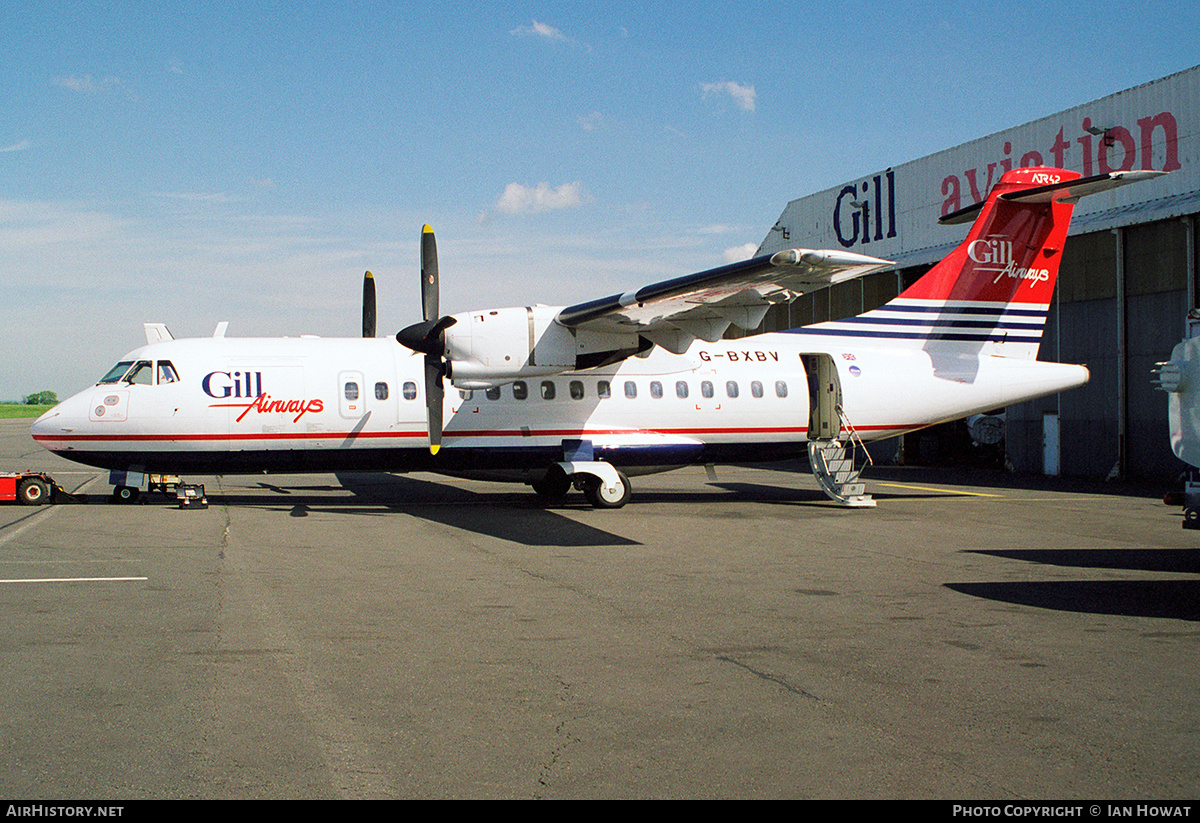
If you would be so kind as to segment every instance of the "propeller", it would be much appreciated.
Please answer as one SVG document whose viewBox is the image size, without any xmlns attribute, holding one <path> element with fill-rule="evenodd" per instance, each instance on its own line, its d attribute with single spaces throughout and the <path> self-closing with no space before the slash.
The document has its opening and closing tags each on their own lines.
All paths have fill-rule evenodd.
<svg viewBox="0 0 1200 823">
<path fill-rule="evenodd" d="M 363 338 L 374 338 L 376 334 L 376 291 L 374 279 L 371 272 L 367 271 L 364 276 L 363 287 L 362 332 Z"/>
<path fill-rule="evenodd" d="M 445 329 L 455 324 L 457 320 L 451 316 L 438 317 L 439 301 L 436 239 L 430 225 L 424 225 L 421 239 L 421 290 L 423 321 L 409 326 L 397 333 L 396 338 L 399 343 L 424 355 L 427 416 L 431 453 L 436 455 L 441 447 L 444 394 L 443 379 L 446 375 L 448 366 L 445 356 Z"/>
</svg>

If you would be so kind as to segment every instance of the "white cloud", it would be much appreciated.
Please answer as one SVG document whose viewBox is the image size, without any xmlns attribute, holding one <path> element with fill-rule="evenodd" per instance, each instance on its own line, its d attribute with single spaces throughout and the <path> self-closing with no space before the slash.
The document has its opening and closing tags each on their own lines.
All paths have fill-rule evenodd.
<svg viewBox="0 0 1200 823">
<path fill-rule="evenodd" d="M 234 202 L 235 198 L 228 194 L 223 192 L 151 192 L 151 196 L 191 202 L 210 203 L 217 204 Z"/>
<path fill-rule="evenodd" d="M 121 80 L 113 75 L 100 79 L 93 78 L 90 74 L 80 76 L 75 75 L 54 77 L 52 81 L 53 85 L 81 94 L 102 94 L 119 90 L 126 100 L 136 102 L 138 98 L 122 84 Z"/>
<path fill-rule="evenodd" d="M 586 131 L 592 131 L 603 125 L 605 119 L 598 111 L 594 111 L 585 116 L 579 116 L 578 121 L 579 125 Z"/>
<path fill-rule="evenodd" d="M 31 146 L 31 142 L 27 139 L 8 146 L 0 147 L 0 153 L 23 151 L 28 150 Z"/>
<path fill-rule="evenodd" d="M 566 35 L 560 30 L 552 26 L 533 19 L 530 26 L 520 26 L 510 31 L 511 36 L 530 36 L 539 37 L 547 40 L 585 48 L 586 50 L 591 51 L 590 47 Z"/>
<path fill-rule="evenodd" d="M 578 207 L 585 201 L 580 182 L 567 183 L 552 189 L 547 182 L 540 182 L 533 188 L 515 182 L 507 185 L 496 204 L 496 210 L 508 214 L 530 214 Z"/>
<path fill-rule="evenodd" d="M 728 94 L 734 101 L 737 106 L 746 111 L 754 111 L 756 107 L 756 91 L 752 85 L 745 85 L 730 81 L 718 83 L 702 83 L 701 88 L 704 98 L 716 94 Z"/>
<path fill-rule="evenodd" d="M 726 263 L 733 263 L 738 262 L 752 258 L 758 249 L 758 245 L 750 242 L 745 244 L 725 249 L 723 256 Z"/>
<path fill-rule="evenodd" d="M 114 77 L 108 77 L 98 81 L 89 74 L 81 76 L 62 76 L 54 78 L 52 82 L 56 86 L 80 93 L 96 94 L 109 87 L 119 85 L 119 79 Z"/>
<path fill-rule="evenodd" d="M 520 36 L 539 36 L 554 41 L 569 42 L 569 39 L 558 29 L 543 23 L 538 22 L 534 19 L 531 26 L 522 26 L 511 30 L 510 34 Z"/>
</svg>

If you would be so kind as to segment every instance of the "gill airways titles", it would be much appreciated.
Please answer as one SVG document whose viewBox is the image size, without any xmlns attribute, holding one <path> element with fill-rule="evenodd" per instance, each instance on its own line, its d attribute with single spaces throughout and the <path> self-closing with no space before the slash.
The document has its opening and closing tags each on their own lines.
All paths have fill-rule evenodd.
<svg viewBox="0 0 1200 823">
<path fill-rule="evenodd" d="M 257 414 L 294 414 L 292 422 L 297 422 L 307 413 L 321 413 L 324 409 L 323 401 L 319 398 L 305 399 L 274 399 L 263 391 L 262 371 L 235 372 L 213 371 L 204 376 L 200 384 L 205 394 L 215 399 L 243 398 L 248 400 L 243 403 L 212 403 L 209 408 L 239 408 L 244 409 L 235 422 L 242 422 L 252 410 Z"/>
</svg>

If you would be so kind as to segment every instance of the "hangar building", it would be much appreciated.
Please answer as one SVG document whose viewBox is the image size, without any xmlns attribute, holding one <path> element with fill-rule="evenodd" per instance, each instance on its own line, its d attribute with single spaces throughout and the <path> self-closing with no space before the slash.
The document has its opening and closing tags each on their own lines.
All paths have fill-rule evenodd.
<svg viewBox="0 0 1200 823">
<path fill-rule="evenodd" d="M 1185 467 L 1169 450 L 1165 396 L 1153 387 L 1150 376 L 1154 363 L 1169 359 L 1173 347 L 1185 336 L 1187 313 L 1198 305 L 1196 225 L 1200 202 L 1200 72 L 1197 67 L 907 163 L 872 173 L 789 203 L 760 246 L 759 255 L 787 248 L 842 248 L 897 262 L 895 268 L 809 294 L 771 310 L 758 330 L 775 331 L 859 314 L 888 302 L 964 239 L 969 225 L 939 226 L 938 217 L 981 201 L 1002 172 L 1018 166 L 1053 165 L 1089 175 L 1134 168 L 1167 171 L 1169 175 L 1083 199 L 1076 208 L 1038 359 L 1087 364 L 1092 376 L 1088 386 L 1006 409 L 1006 458 L 1017 471 L 1095 477 L 1173 479 Z M 936 431 L 908 436 L 903 446 L 906 458 L 914 453 L 914 440 L 948 436 Z M 939 453 L 936 441 L 923 454 Z"/>
</svg>

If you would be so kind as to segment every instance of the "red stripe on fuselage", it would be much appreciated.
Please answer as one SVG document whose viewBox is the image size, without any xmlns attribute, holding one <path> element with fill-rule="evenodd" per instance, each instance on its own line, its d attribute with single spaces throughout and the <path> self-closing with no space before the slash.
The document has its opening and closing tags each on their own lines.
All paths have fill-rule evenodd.
<svg viewBox="0 0 1200 823">
<path fill-rule="evenodd" d="M 331 439 L 426 439 L 429 435 L 423 431 L 395 432 L 293 432 L 206 434 L 87 434 L 35 435 L 34 439 L 40 443 L 53 442 L 169 442 L 273 441 Z M 807 434 L 807 427 L 707 427 L 701 428 L 623 429 L 588 430 L 575 429 L 485 430 L 445 431 L 443 438 L 511 437 L 518 438 L 571 436 L 575 437 L 625 435 L 717 435 L 750 434 Z M 906 431 L 920 426 L 890 425 L 861 426 L 856 429 L 862 432 Z"/>
</svg>

